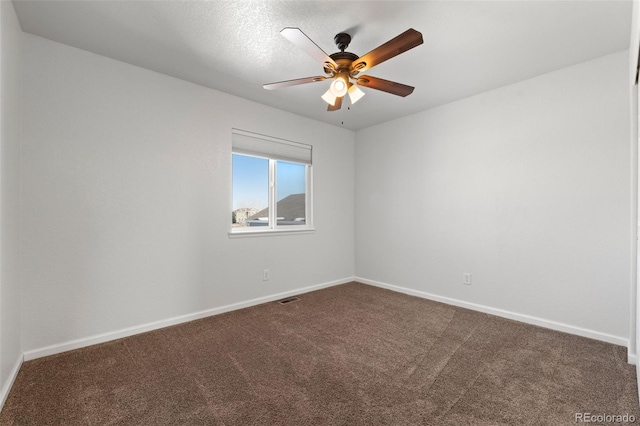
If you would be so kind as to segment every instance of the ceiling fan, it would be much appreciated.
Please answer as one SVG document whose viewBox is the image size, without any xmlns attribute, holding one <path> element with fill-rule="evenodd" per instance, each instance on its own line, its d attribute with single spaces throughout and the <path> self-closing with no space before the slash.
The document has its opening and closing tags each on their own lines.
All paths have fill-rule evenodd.
<svg viewBox="0 0 640 426">
<path fill-rule="evenodd" d="M 305 34 L 298 28 L 288 27 L 281 31 L 282 35 L 323 65 L 326 76 L 316 76 L 265 84 L 264 88 L 270 90 L 291 86 L 334 79 L 329 88 L 322 97 L 329 105 L 327 111 L 335 111 L 341 109 L 343 97 L 348 93 L 352 105 L 366 94 L 357 87 L 361 86 L 378 90 L 404 97 L 412 93 L 414 87 L 391 81 L 369 76 L 358 76 L 358 74 L 411 49 L 423 43 L 422 34 L 414 29 L 410 29 L 374 49 L 361 57 L 353 53 L 345 51 L 351 41 L 351 36 L 346 33 L 339 33 L 333 38 L 340 52 L 328 55 Z"/>
</svg>

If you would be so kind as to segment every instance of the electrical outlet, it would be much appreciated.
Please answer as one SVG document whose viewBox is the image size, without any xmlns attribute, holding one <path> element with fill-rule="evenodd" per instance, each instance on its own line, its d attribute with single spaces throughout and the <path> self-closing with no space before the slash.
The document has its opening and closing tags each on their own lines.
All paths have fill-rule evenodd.
<svg viewBox="0 0 640 426">
<path fill-rule="evenodd" d="M 463 284 L 467 285 L 471 285 L 471 273 L 463 273 Z"/>
<path fill-rule="evenodd" d="M 268 281 L 270 277 L 270 273 L 269 269 L 264 269 L 263 272 L 263 281 Z"/>
</svg>

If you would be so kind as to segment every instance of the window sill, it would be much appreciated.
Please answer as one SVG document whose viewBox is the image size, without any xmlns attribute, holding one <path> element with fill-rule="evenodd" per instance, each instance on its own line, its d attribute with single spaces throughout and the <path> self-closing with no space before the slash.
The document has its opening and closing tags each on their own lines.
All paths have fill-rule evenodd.
<svg viewBox="0 0 640 426">
<path fill-rule="evenodd" d="M 241 231 L 228 231 L 229 238 L 257 237 L 268 236 L 291 235 L 295 235 L 310 234 L 315 233 L 315 228 L 306 228 L 302 229 L 277 229 Z"/>
</svg>

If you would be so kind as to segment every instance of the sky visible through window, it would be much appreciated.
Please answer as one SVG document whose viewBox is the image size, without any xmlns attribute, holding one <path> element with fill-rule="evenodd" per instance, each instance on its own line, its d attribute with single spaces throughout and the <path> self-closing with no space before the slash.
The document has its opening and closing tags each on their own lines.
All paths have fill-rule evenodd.
<svg viewBox="0 0 640 426">
<path fill-rule="evenodd" d="M 268 208 L 268 160 L 264 158 L 233 154 L 232 161 L 233 197 L 233 210 L 245 207 L 252 207 L 260 209 Z M 306 188 L 305 179 L 305 166 L 300 164 L 277 161 L 278 185 L 278 201 L 292 194 L 304 193 Z"/>
</svg>

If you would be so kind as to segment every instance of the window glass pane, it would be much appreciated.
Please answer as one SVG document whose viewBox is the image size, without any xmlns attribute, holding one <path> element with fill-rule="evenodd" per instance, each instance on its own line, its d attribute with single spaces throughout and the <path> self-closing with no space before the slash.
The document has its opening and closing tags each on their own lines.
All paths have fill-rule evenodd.
<svg viewBox="0 0 640 426">
<path fill-rule="evenodd" d="M 268 159 L 237 154 L 232 154 L 232 184 L 233 188 L 232 199 L 232 227 L 263 226 L 269 226 L 268 194 L 269 192 L 269 161 Z"/>
<path fill-rule="evenodd" d="M 277 161 L 276 166 L 276 197 L 277 203 L 276 207 L 277 223 L 278 226 L 287 225 L 306 225 L 306 165 L 281 161 Z"/>
</svg>

